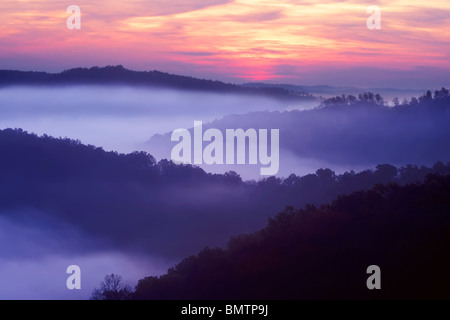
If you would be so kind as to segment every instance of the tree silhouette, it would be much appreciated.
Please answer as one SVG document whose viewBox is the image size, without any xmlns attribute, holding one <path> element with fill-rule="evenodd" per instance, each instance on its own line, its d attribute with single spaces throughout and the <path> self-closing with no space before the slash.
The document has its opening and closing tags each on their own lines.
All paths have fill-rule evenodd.
<svg viewBox="0 0 450 320">
<path fill-rule="evenodd" d="M 122 281 L 122 277 L 119 275 L 111 274 L 105 276 L 104 281 L 101 282 L 100 287 L 94 290 L 91 296 L 91 300 L 129 300 L 132 291 L 130 287 L 123 284 Z"/>
</svg>

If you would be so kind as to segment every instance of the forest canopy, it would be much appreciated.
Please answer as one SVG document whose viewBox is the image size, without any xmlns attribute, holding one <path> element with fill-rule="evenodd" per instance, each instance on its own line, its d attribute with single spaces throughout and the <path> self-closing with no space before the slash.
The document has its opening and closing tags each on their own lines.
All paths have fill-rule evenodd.
<svg viewBox="0 0 450 320">
<path fill-rule="evenodd" d="M 424 183 L 401 186 L 397 184 L 377 185 L 372 189 L 339 197 L 330 204 L 317 207 L 309 205 L 299 210 L 289 207 L 275 217 L 270 218 L 266 227 L 255 233 L 234 237 L 230 240 L 226 249 L 216 248 L 206 248 L 197 255 L 188 257 L 160 277 L 148 277 L 140 280 L 132 297 L 136 299 L 363 299 L 449 299 L 450 269 L 450 176 L 428 175 Z M 382 290 L 369 291 L 366 286 L 366 268 L 372 265 L 378 265 L 382 271 Z"/>
</svg>

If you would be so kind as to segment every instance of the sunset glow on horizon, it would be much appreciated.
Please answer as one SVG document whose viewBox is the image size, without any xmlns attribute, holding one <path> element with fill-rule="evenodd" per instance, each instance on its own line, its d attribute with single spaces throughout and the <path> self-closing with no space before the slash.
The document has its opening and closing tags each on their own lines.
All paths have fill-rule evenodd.
<svg viewBox="0 0 450 320">
<path fill-rule="evenodd" d="M 0 69 L 59 71 L 70 68 L 121 64 L 128 68 L 138 70 L 159 70 L 174 73 L 235 82 L 262 81 L 307 84 L 414 87 L 450 85 L 450 2 L 446 0 L 412 1 L 397 0 L 368 2 L 353 0 L 344 1 L 246 0 L 196 0 L 154 1 L 132 0 L 115 2 L 100 0 L 67 2 L 56 0 L 3 0 L 0 4 Z M 68 30 L 66 26 L 67 6 L 75 3 L 81 8 L 82 30 Z M 371 4 L 381 7 L 381 30 L 369 30 L 365 23 L 370 15 L 366 11 Z"/>
</svg>

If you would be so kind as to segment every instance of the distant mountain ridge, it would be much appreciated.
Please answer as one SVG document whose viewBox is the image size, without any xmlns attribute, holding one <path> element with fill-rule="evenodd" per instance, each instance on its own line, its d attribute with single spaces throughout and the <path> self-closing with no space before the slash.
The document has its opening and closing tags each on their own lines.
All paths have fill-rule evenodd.
<svg viewBox="0 0 450 320">
<path fill-rule="evenodd" d="M 373 92 L 381 94 L 386 98 L 401 97 L 409 97 L 421 95 L 427 90 L 402 89 L 390 88 L 362 88 L 345 86 L 340 87 L 325 85 L 302 85 L 284 84 L 282 83 L 278 84 L 255 82 L 250 83 L 246 83 L 240 84 L 244 87 L 251 88 L 278 88 L 287 90 L 294 93 L 311 94 L 309 95 L 320 96 L 325 98 L 343 94 L 350 95 L 348 94 L 356 95 L 367 92 Z"/>
<path fill-rule="evenodd" d="M 41 86 L 60 85 L 124 85 L 150 87 L 161 87 L 185 90 L 227 93 L 250 94 L 263 95 L 274 98 L 292 100 L 319 100 L 320 95 L 325 98 L 343 94 L 357 94 L 369 91 L 382 94 L 387 98 L 416 96 L 422 94 L 423 90 L 384 88 L 373 88 L 337 87 L 326 85 L 307 85 L 277 84 L 257 82 L 238 84 L 228 83 L 220 81 L 195 78 L 190 76 L 177 75 L 155 70 L 151 71 L 134 71 L 125 68 L 121 65 L 113 66 L 68 69 L 60 73 L 8 70 L 0 70 L 0 87 L 23 85 Z"/>
<path fill-rule="evenodd" d="M 129 70 L 120 65 L 114 66 L 83 68 L 70 69 L 59 73 L 36 72 L 28 71 L 0 70 L 0 87 L 20 85 L 44 86 L 61 85 L 125 85 L 149 87 L 161 87 L 185 90 L 214 92 L 265 95 L 273 98 L 295 100 L 315 100 L 316 98 L 309 94 L 296 92 L 282 88 L 268 86 L 260 87 L 249 87 L 218 81 L 208 80 L 185 76 L 171 74 L 158 71 L 135 71 Z"/>
<path fill-rule="evenodd" d="M 450 125 L 450 94 L 448 89 L 443 88 L 433 93 L 430 91 L 418 98 L 414 98 L 392 107 L 387 106 L 386 102 L 379 94 L 367 93 L 356 96 L 340 96 L 322 101 L 321 107 L 309 110 L 273 111 L 252 112 L 245 114 L 229 115 L 202 125 L 203 130 L 218 129 L 224 137 L 228 129 L 239 129 L 247 130 L 255 128 L 279 129 L 280 175 L 286 176 L 301 169 L 301 163 L 307 163 L 307 159 L 314 159 L 315 163 L 323 161 L 337 171 L 340 166 L 368 167 L 381 163 L 400 165 L 411 162 L 425 165 L 429 165 L 437 161 L 450 159 Z M 168 132 L 163 135 L 154 135 L 148 142 L 148 147 L 158 159 L 170 158 L 175 143 L 171 140 L 172 132 Z M 292 169 L 292 165 L 298 165 L 298 170 Z M 206 165 L 205 170 L 211 170 L 210 165 Z M 284 168 L 291 168 L 283 173 Z M 242 168 L 230 169 L 238 171 Z M 193 133 L 192 126 L 189 130 Z"/>
</svg>

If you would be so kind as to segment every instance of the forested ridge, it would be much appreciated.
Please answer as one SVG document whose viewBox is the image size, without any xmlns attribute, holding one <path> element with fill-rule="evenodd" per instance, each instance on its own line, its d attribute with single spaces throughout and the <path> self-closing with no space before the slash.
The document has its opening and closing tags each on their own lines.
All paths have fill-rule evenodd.
<svg viewBox="0 0 450 320">
<path fill-rule="evenodd" d="M 142 151 L 125 154 L 105 151 L 101 148 L 70 139 L 35 135 L 19 129 L 0 129 L 0 216 L 14 222 L 35 224 L 47 229 L 67 225 L 92 242 L 79 250 L 109 249 L 181 261 L 164 276 L 143 278 L 135 289 L 116 292 L 105 296 L 115 299 L 247 299 L 448 298 L 449 237 L 450 233 L 449 206 L 450 165 L 444 146 L 448 146 L 448 92 L 445 88 L 399 104 L 392 108 L 387 107 L 381 97 L 369 94 L 354 98 L 344 96 L 323 103 L 322 107 L 310 113 L 292 112 L 280 113 L 280 119 L 289 118 L 285 126 L 295 125 L 298 130 L 305 130 L 296 120 L 321 119 L 320 143 L 315 145 L 316 151 L 339 152 L 343 159 L 348 156 L 343 145 L 360 157 L 371 157 L 370 153 L 383 155 L 393 151 L 404 159 L 414 156 L 418 159 L 428 155 L 436 159 L 434 165 L 408 165 L 396 166 L 383 162 L 371 169 L 338 174 L 326 167 L 303 176 L 293 174 L 284 178 L 272 177 L 246 182 L 236 173 L 212 174 L 194 166 L 176 164 L 168 160 L 157 161 L 150 153 Z M 382 290 L 370 291 L 366 287 L 368 265 L 379 265 L 382 271 Z M 360 135 L 334 129 L 354 125 Z M 307 144 L 290 141 L 303 151 L 310 150 Z M 292 135 L 311 138 L 314 143 L 312 131 L 303 136 L 292 130 Z M 371 140 L 372 144 L 363 143 L 362 138 Z M 402 130 L 414 133 L 408 137 Z M 42 226 L 50 220 L 51 226 Z"/>
<path fill-rule="evenodd" d="M 296 92 L 273 86 L 253 87 L 249 87 L 218 81 L 171 74 L 155 70 L 149 71 L 135 71 L 126 69 L 121 65 L 115 66 L 96 67 L 86 68 L 73 68 L 59 73 L 7 70 L 0 70 L 0 87 L 15 86 L 51 86 L 84 85 L 120 85 L 151 88 L 165 88 L 195 91 L 241 94 L 262 95 L 278 99 L 291 100 L 316 100 L 317 98 L 312 95 L 305 92 Z"/>
<path fill-rule="evenodd" d="M 329 203 L 339 195 L 372 188 L 375 184 L 395 182 L 401 185 L 414 182 L 422 182 L 427 174 L 450 174 L 450 165 L 439 162 L 432 167 L 410 165 L 398 168 L 387 164 L 379 165 L 375 169 L 358 172 L 350 171 L 339 175 L 328 169 L 319 169 L 316 173 L 303 176 L 292 175 L 284 179 L 271 177 L 256 181 L 244 181 L 234 171 L 223 175 L 205 173 L 202 169 L 188 165 L 178 165 L 166 160 L 157 162 L 150 154 L 143 152 L 124 154 L 108 152 L 96 147 L 84 145 L 78 141 L 29 134 L 19 129 L 0 130 L 0 192 L 0 211 L 3 216 L 14 218 L 17 211 L 32 210 L 39 217 L 45 217 L 64 222 L 78 228 L 88 236 L 103 237 L 115 248 L 123 248 L 176 258 L 195 253 L 206 245 L 215 246 L 225 245 L 230 236 L 255 231 L 263 227 L 267 219 L 283 209 L 287 205 L 300 208 L 308 204 L 317 205 Z"/>
<path fill-rule="evenodd" d="M 216 248 L 206 248 L 197 255 L 188 257 L 160 277 L 148 277 L 139 281 L 135 291 L 130 297 L 134 299 L 410 299 L 449 298 L 450 274 L 450 176 L 428 175 L 424 183 L 401 186 L 397 184 L 377 185 L 372 189 L 339 197 L 329 205 L 309 206 L 299 210 L 289 207 L 268 222 L 265 228 L 255 233 L 234 237 L 230 240 L 226 249 Z M 367 290 L 366 280 L 369 276 L 365 271 L 370 264 L 381 267 L 381 290 Z"/>
</svg>

